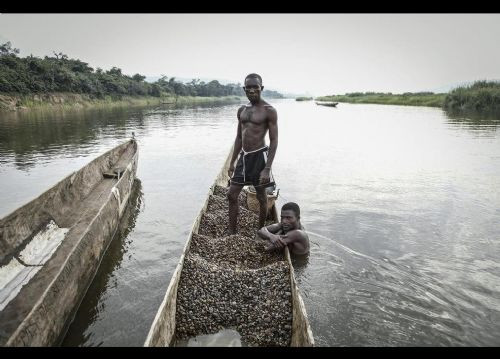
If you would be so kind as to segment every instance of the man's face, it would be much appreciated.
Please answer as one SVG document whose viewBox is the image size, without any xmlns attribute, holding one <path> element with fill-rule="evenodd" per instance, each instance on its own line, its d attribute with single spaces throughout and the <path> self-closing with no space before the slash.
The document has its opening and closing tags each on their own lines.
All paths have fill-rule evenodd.
<svg viewBox="0 0 500 359">
<path fill-rule="evenodd" d="M 281 213 L 281 224 L 284 231 L 287 232 L 298 228 L 298 219 L 294 211 L 292 210 L 282 210 Z"/>
<path fill-rule="evenodd" d="M 247 78 L 245 81 L 245 85 L 243 88 L 249 101 L 254 102 L 258 101 L 260 98 L 263 87 L 258 79 L 256 78 L 250 77 L 252 78 Z"/>
</svg>

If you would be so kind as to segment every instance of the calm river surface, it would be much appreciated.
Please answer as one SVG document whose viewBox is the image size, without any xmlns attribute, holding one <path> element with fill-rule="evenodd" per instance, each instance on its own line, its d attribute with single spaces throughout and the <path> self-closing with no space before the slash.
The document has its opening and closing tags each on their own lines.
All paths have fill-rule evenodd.
<svg viewBox="0 0 500 359">
<path fill-rule="evenodd" d="M 301 207 L 303 223 L 310 234 L 311 252 L 308 263 L 296 268 L 297 280 L 304 300 L 317 346 L 499 346 L 500 339 L 500 121 L 477 122 L 467 119 L 451 118 L 438 108 L 341 104 L 336 108 L 317 106 L 312 102 L 298 102 L 291 100 L 269 100 L 278 111 L 279 144 L 273 170 L 280 192 L 279 207 L 287 201 L 297 202 Z M 129 138 L 134 131 L 139 147 L 139 163 L 134 197 L 118 234 L 114 239 L 64 341 L 63 346 L 142 346 L 180 256 L 193 221 L 202 206 L 208 190 L 228 153 L 236 132 L 238 104 L 215 107 L 177 108 L 159 107 L 14 114 L 0 114 L 0 217 L 4 216 L 35 197 L 100 154 Z"/>
</svg>

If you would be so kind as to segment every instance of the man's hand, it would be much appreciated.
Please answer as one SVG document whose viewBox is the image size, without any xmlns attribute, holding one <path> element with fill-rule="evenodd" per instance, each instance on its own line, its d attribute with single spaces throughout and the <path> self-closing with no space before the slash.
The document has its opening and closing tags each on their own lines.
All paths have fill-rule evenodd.
<svg viewBox="0 0 500 359">
<path fill-rule="evenodd" d="M 229 166 L 228 172 L 228 176 L 231 178 L 233 173 L 235 169 L 234 165 L 233 164 Z"/>
<path fill-rule="evenodd" d="M 270 240 L 272 244 L 275 248 L 283 248 L 287 245 L 285 241 L 282 239 L 287 237 L 287 235 L 279 236 L 281 235 L 273 235 Z"/>
<path fill-rule="evenodd" d="M 261 172 L 260 174 L 259 183 L 262 184 L 268 183 L 270 180 L 270 168 L 264 168 Z"/>
</svg>

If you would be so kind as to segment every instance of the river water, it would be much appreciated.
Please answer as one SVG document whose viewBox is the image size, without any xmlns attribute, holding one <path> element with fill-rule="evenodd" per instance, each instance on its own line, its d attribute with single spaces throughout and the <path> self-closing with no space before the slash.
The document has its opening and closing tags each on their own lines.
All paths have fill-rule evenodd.
<svg viewBox="0 0 500 359">
<path fill-rule="evenodd" d="M 270 100 L 278 112 L 279 146 L 272 170 L 280 190 L 278 208 L 289 200 L 301 205 L 301 217 L 311 239 L 311 252 L 307 263 L 297 264 L 296 274 L 317 346 L 499 346 L 500 337 L 500 120 L 481 121 L 450 116 L 436 108 L 340 103 L 336 109 L 290 100 Z M 192 225 L 236 135 L 236 105 L 221 106 L 133 108 L 57 112 L 3 113 L 0 120 L 0 217 L 5 216 L 107 150 L 131 137 L 133 131 L 139 143 L 139 166 L 131 205 L 63 342 L 62 346 L 142 346 L 164 295 Z"/>
</svg>

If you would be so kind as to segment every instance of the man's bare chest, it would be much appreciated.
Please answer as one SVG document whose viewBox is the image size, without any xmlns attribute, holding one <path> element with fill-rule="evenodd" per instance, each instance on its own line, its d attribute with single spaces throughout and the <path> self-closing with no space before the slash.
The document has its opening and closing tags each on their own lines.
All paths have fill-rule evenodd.
<svg viewBox="0 0 500 359">
<path fill-rule="evenodd" d="M 265 109 L 250 107 L 246 107 L 242 112 L 240 117 L 243 125 L 265 125 L 267 122 L 267 114 L 265 110 Z"/>
</svg>

